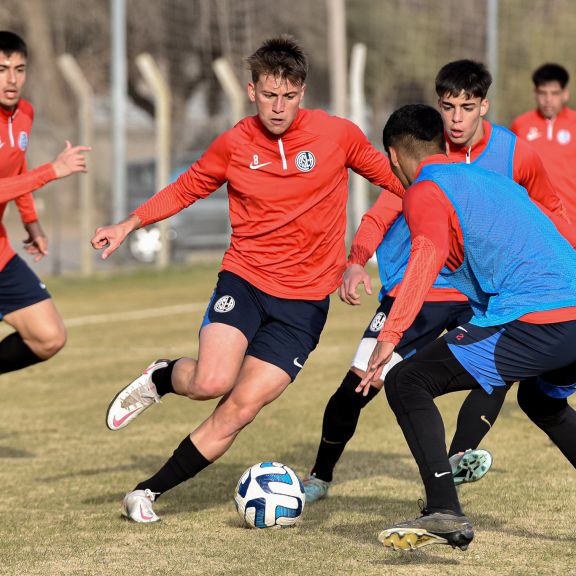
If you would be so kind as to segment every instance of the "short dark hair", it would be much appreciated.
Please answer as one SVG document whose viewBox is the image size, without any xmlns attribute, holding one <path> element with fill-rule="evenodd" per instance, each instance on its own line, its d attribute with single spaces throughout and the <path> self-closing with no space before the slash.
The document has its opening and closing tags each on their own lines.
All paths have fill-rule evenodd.
<svg viewBox="0 0 576 576">
<path fill-rule="evenodd" d="M 308 69 L 308 62 L 307 57 L 303 50 L 293 37 L 288 35 L 281 35 L 267 40 L 250 56 L 245 60 L 252 75 L 253 82 L 257 82 L 261 75 L 268 75 L 290 81 L 294 85 L 300 86 L 305 82 Z"/>
<path fill-rule="evenodd" d="M 546 63 L 535 70 L 532 76 L 532 80 L 535 88 L 547 83 L 557 81 L 563 90 L 566 87 L 569 81 L 569 75 L 566 69 L 561 65 L 553 63 Z"/>
<path fill-rule="evenodd" d="M 415 153 L 424 150 L 430 153 L 444 152 L 446 144 L 442 118 L 440 114 L 435 108 L 422 104 L 412 104 L 401 107 L 390 116 L 383 130 L 383 145 L 388 154 L 391 147 L 396 147 L 400 145 Z"/>
<path fill-rule="evenodd" d="M 12 32 L 2 30 L 0 33 L 0 52 L 9 55 L 15 53 L 21 54 L 24 58 L 28 57 L 27 45 L 21 37 Z"/>
<path fill-rule="evenodd" d="M 435 82 L 437 95 L 441 98 L 447 94 L 454 97 L 459 96 L 463 91 L 467 98 L 486 98 L 489 89 L 492 83 L 492 76 L 484 64 L 480 62 L 464 59 L 451 62 L 442 67 L 438 73 Z"/>
</svg>

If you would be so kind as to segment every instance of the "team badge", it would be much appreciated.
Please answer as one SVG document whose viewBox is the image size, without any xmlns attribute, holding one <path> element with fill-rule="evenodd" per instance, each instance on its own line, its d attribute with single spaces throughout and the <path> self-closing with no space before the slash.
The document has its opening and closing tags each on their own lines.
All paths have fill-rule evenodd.
<svg viewBox="0 0 576 576">
<path fill-rule="evenodd" d="M 557 140 L 560 144 L 564 145 L 568 144 L 571 140 L 571 133 L 567 130 L 563 129 L 558 132 L 557 136 Z"/>
<path fill-rule="evenodd" d="M 23 151 L 26 151 L 28 147 L 28 135 L 26 132 L 22 131 L 19 134 L 18 140 L 18 144 L 19 148 Z"/>
<path fill-rule="evenodd" d="M 384 312 L 378 312 L 374 317 L 370 325 L 370 330 L 373 332 L 380 332 L 382 328 L 384 325 L 386 318 L 386 314 L 382 313 Z"/>
<path fill-rule="evenodd" d="M 309 172 L 314 168 L 315 164 L 315 158 L 312 152 L 308 151 L 303 151 L 298 153 L 295 160 L 296 166 L 300 171 L 305 172 Z"/>
<path fill-rule="evenodd" d="M 231 311 L 235 306 L 235 299 L 231 296 L 227 295 L 220 298 L 214 305 L 213 310 L 220 313 L 225 313 Z"/>
</svg>

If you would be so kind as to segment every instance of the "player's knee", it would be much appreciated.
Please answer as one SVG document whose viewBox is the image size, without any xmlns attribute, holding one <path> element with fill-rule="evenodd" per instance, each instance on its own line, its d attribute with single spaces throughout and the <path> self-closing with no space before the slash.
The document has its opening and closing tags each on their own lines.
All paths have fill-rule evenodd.
<svg viewBox="0 0 576 576">
<path fill-rule="evenodd" d="M 60 351 L 65 345 L 67 341 L 67 333 L 65 327 L 61 324 L 51 326 L 45 326 L 42 334 L 30 340 L 27 344 L 36 355 L 43 360 L 46 360 L 52 357 Z"/>
<path fill-rule="evenodd" d="M 262 405 L 251 403 L 250 404 L 237 406 L 235 413 L 236 428 L 240 430 L 249 424 L 255 419 L 259 412 L 262 407 Z"/>
<path fill-rule="evenodd" d="M 386 376 L 386 384 L 385 389 L 388 402 L 391 408 L 395 413 L 401 404 L 400 399 L 400 391 L 403 381 L 400 373 L 402 369 L 397 365 L 390 370 Z"/>
<path fill-rule="evenodd" d="M 337 390 L 335 394 L 341 397 L 342 401 L 350 406 L 356 407 L 360 409 L 366 406 L 376 395 L 380 391 L 381 387 L 370 386 L 368 394 L 365 396 L 361 393 L 355 391 L 362 379 L 362 378 L 351 369 L 344 378 L 340 386 Z"/>
<path fill-rule="evenodd" d="M 427 389 L 426 379 L 420 370 L 409 361 L 399 363 L 392 368 L 386 376 L 386 383 L 385 388 L 388 401 L 391 408 L 396 415 L 404 413 L 410 410 L 416 409 L 424 405 L 430 400 L 431 396 Z"/>
<path fill-rule="evenodd" d="M 197 400 L 206 400 L 218 398 L 229 392 L 231 388 L 231 384 L 228 380 L 217 374 L 208 376 L 203 376 L 196 374 L 189 387 L 189 391 L 188 396 Z"/>
<path fill-rule="evenodd" d="M 541 428 L 545 428 L 561 424 L 566 417 L 566 415 L 569 410 L 567 401 L 563 399 L 552 398 L 542 392 L 535 381 L 522 382 L 519 386 L 517 397 L 518 405 L 531 421 Z"/>
</svg>

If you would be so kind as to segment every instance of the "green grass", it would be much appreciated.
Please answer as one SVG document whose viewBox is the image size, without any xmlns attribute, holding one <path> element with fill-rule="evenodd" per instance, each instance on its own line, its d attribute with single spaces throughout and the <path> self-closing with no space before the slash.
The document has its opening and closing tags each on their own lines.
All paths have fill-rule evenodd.
<svg viewBox="0 0 576 576">
<path fill-rule="evenodd" d="M 346 371 L 357 342 L 376 304 L 374 297 L 359 308 L 346 307 L 334 297 L 328 324 L 318 348 L 295 383 L 242 433 L 228 453 L 194 479 L 168 493 L 154 506 L 163 521 L 156 525 L 137 525 L 121 520 L 118 507 L 124 493 L 163 464 L 183 437 L 208 415 L 215 404 L 170 397 L 131 426 L 115 434 L 105 429 L 104 414 L 111 397 L 155 357 L 196 354 L 198 327 L 216 279 L 217 265 L 201 264 L 190 268 L 100 276 L 90 280 L 70 278 L 48 282 L 56 303 L 67 320 L 198 302 L 199 310 L 143 319 L 108 319 L 107 323 L 71 322 L 68 346 L 50 362 L 1 377 L 0 436 L 0 575 L 253 575 L 353 575 L 505 574 L 532 575 L 573 574 L 576 569 L 576 540 L 574 533 L 576 474 L 547 438 L 528 421 L 516 405 L 515 392 L 510 393 L 499 420 L 483 445 L 494 453 L 494 468 L 481 482 L 460 489 L 463 506 L 475 525 L 476 538 L 466 553 L 438 546 L 405 555 L 384 550 L 375 537 L 383 527 L 417 515 L 421 486 L 415 464 L 382 394 L 365 409 L 355 436 L 338 467 L 329 499 L 306 507 L 301 524 L 287 530 L 256 531 L 242 528 L 231 497 L 240 474 L 252 463 L 272 459 L 286 463 L 304 476 L 314 461 L 324 405 Z M 439 400 L 449 436 L 454 430 L 455 414 L 464 396 L 457 394 Z"/>
</svg>

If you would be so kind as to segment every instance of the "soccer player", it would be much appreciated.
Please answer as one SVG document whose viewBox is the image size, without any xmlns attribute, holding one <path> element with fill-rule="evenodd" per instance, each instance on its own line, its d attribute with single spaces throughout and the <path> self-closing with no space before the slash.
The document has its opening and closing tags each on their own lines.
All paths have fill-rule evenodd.
<svg viewBox="0 0 576 576">
<path fill-rule="evenodd" d="M 26 156 L 34 113 L 32 104 L 20 97 L 27 77 L 27 48 L 25 42 L 17 35 L 9 31 L 0 31 L 0 221 L 9 200 L 15 200 L 28 237 L 24 244 L 26 251 L 34 256 L 36 262 L 47 254 L 47 240 L 38 219 L 31 192 L 54 180 L 87 170 L 84 153 L 90 149 L 84 146 L 72 147 L 68 141 L 65 148 L 52 163 L 48 163 L 33 170 L 27 171 Z M 46 287 L 24 261 L 15 253 L 8 240 L 5 228 L 0 222 L 0 318 L 16 330 L 0 342 L 0 373 L 15 371 L 48 359 L 54 355 L 64 346 L 66 339 L 65 327 Z"/>
<path fill-rule="evenodd" d="M 426 503 L 419 518 L 397 524 L 378 535 L 384 545 L 397 549 L 414 549 L 430 544 L 446 544 L 466 550 L 473 537 L 473 526 L 460 507 L 444 442 L 444 425 L 433 398 L 449 392 L 483 388 L 487 393 L 519 380 L 518 403 L 533 422 L 542 429 L 576 467 L 576 414 L 566 400 L 576 389 L 576 258 L 574 233 L 569 243 L 554 225 L 565 228 L 565 224 L 549 211 L 543 212 L 529 198 L 525 190 L 510 179 L 477 166 L 451 162 L 446 153 L 443 120 L 436 110 L 425 105 L 408 105 L 394 112 L 384 128 L 383 142 L 393 168 L 406 189 L 402 208 L 413 241 L 404 281 L 377 340 L 366 374 L 356 390 L 365 395 L 390 360 L 403 333 L 412 323 L 439 272 L 469 298 L 473 311 L 472 320 L 439 338 L 393 368 L 386 375 L 386 395 L 419 468 L 426 494 Z"/>
<path fill-rule="evenodd" d="M 165 465 L 155 475 L 137 484 L 123 499 L 122 514 L 137 522 L 153 522 L 159 520 L 151 505 L 159 495 L 190 478 L 224 454 L 242 428 L 248 425 L 265 405 L 275 400 L 298 374 L 318 342 L 329 308 L 329 295 L 338 287 L 345 264 L 345 237 L 348 167 L 377 185 L 403 194 L 402 184 L 393 176 L 386 155 L 377 151 L 353 123 L 318 110 L 301 109 L 307 71 L 307 58 L 298 44 L 288 36 L 269 39 L 247 59 L 252 78 L 247 93 L 258 114 L 246 118 L 216 139 L 201 158 L 173 184 L 163 189 L 121 223 L 97 229 L 91 244 L 107 258 L 131 231 L 170 216 L 227 183 L 232 231 L 231 244 L 224 256 L 218 281 L 200 330 L 198 360 L 187 358 L 154 361 L 136 380 L 119 392 L 108 408 L 107 427 L 118 431 L 170 391 L 197 400 L 222 398 L 212 414 L 181 442 Z"/>
<path fill-rule="evenodd" d="M 308 478 L 304 480 L 307 504 L 326 497 L 333 479 L 333 471 L 347 444 L 354 434 L 362 409 L 381 389 L 384 380 L 378 381 L 363 397 L 354 391 L 363 377 L 378 334 L 398 292 L 407 265 L 410 246 L 409 231 L 402 213 L 402 201 L 393 194 L 384 190 L 376 203 L 364 217 L 354 239 L 340 291 L 341 299 L 351 305 L 359 305 L 358 286 L 363 283 L 371 294 L 370 277 L 363 269 L 370 257 L 376 252 L 382 286 L 380 293 L 381 302 L 360 343 L 350 369 L 327 405 L 324 413 L 321 438 L 315 463 Z M 435 86 L 451 160 L 481 166 L 510 177 L 527 189 L 531 197 L 553 212 L 564 215 L 563 206 L 537 154 L 526 144 L 505 128 L 488 122 L 484 117 L 490 108 L 487 96 L 492 80 L 490 73 L 482 63 L 469 60 L 459 60 L 445 64 L 436 75 Z M 455 484 L 480 480 L 490 467 L 492 458 L 487 451 L 476 449 L 500 412 L 507 390 L 503 386 L 489 396 L 482 390 L 473 390 L 463 404 L 449 451 Z M 440 276 L 426 296 L 423 307 L 395 350 L 393 360 L 387 365 L 388 369 L 435 339 L 445 330 L 449 330 L 468 320 L 472 313 L 465 296 Z"/>
<path fill-rule="evenodd" d="M 564 203 L 570 222 L 576 222 L 576 111 L 568 107 L 569 93 L 568 87 L 569 75 L 565 68 L 557 64 L 544 64 L 533 73 L 532 78 L 537 108 L 516 118 L 512 124 L 511 130 L 530 145 L 541 157 L 547 168 L 551 179 Z"/>
</svg>

